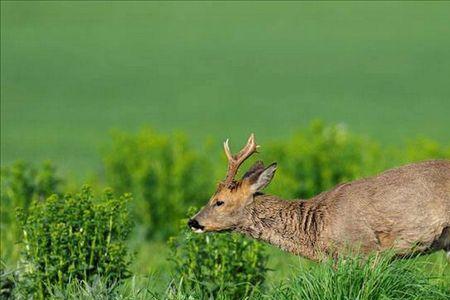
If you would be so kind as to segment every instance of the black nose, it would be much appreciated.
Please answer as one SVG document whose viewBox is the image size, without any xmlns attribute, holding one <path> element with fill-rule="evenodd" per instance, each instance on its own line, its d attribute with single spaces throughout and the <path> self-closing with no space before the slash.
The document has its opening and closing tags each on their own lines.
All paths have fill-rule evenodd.
<svg viewBox="0 0 450 300">
<path fill-rule="evenodd" d="M 203 230 L 204 228 L 204 226 L 201 226 L 198 222 L 198 221 L 194 219 L 190 219 L 188 222 L 188 226 L 192 229 L 199 229 Z"/>
</svg>

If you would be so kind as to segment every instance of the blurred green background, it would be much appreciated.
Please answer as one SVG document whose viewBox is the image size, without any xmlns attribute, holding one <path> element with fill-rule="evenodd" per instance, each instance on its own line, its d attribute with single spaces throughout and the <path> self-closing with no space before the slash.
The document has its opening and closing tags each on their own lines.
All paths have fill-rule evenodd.
<svg viewBox="0 0 450 300">
<path fill-rule="evenodd" d="M 161 277 L 159 288 L 166 289 L 171 269 L 167 258 L 171 255 L 166 243 L 167 237 L 178 233 L 178 223 L 190 205 L 202 206 L 225 171 L 225 159 L 220 149 L 222 140 L 229 137 L 234 151 L 254 132 L 262 149 L 260 158 L 267 162 L 278 161 L 280 166 L 276 181 L 267 191 L 288 198 L 309 197 L 342 182 L 374 174 L 384 169 L 419 160 L 450 157 L 450 2 L 200 2 L 1 1 L 1 160 L 3 184 L 20 192 L 2 194 L 2 247 L 2 258 L 12 270 L 19 259 L 20 228 L 15 217 L 15 208 L 32 201 L 34 192 L 74 192 L 82 182 L 89 182 L 97 191 L 107 185 L 119 192 L 133 192 L 133 217 L 137 224 L 128 243 L 131 252 L 137 253 L 132 265 L 133 274 L 154 273 Z M 283 282 L 297 268 L 305 270 L 305 260 L 267 246 L 269 272 L 267 282 Z M 450 274 L 444 253 L 440 252 L 424 258 L 431 261 L 432 274 Z M 48 159 L 57 167 L 33 167 Z M 18 159 L 32 164 L 12 163 Z M 174 133 L 185 132 L 185 139 Z"/>
<path fill-rule="evenodd" d="M 101 167 L 99 149 L 108 145 L 110 129 L 136 130 L 146 124 L 164 132 L 180 130 L 192 137 L 195 145 L 201 144 L 207 136 L 218 142 L 227 137 L 240 141 L 253 131 L 262 145 L 267 140 L 289 136 L 293 130 L 315 119 L 346 124 L 354 131 L 391 145 L 422 134 L 445 144 L 450 140 L 450 48 L 449 3 L 387 2 L 378 3 L 246 2 L 131 2 L 17 2 L 1 1 L 1 149 L 2 165 L 17 159 L 34 160 L 51 159 L 65 172 L 79 176 Z"/>
</svg>

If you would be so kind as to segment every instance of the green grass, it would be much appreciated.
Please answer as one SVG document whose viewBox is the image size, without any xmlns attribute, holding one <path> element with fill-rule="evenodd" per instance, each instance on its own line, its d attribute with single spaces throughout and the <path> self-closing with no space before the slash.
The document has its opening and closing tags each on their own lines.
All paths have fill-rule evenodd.
<svg viewBox="0 0 450 300">
<path fill-rule="evenodd" d="M 341 260 L 336 264 L 331 263 L 317 264 L 287 253 L 268 245 L 270 271 L 265 286 L 261 289 L 255 290 L 252 299 L 371 299 L 448 299 L 450 295 L 450 264 L 442 251 L 426 256 L 405 260 L 390 260 L 389 255 L 380 257 L 372 257 L 367 261 L 361 262 L 358 258 Z M 52 299 L 159 299 L 172 297 L 172 299 L 190 299 L 189 295 L 177 292 L 172 286 L 180 284 L 172 281 L 170 265 L 167 260 L 168 250 L 166 245 L 162 243 L 139 243 L 138 254 L 134 261 L 132 268 L 134 275 L 121 284 L 108 287 L 105 283 L 105 278 L 99 278 L 90 284 L 73 282 L 62 290 L 53 286 Z M 200 291 L 192 290 L 193 299 L 201 299 L 194 296 Z"/>
<path fill-rule="evenodd" d="M 100 168 L 99 148 L 107 147 L 109 129 L 114 128 L 133 130 L 146 123 L 164 132 L 178 129 L 187 132 L 197 145 L 208 136 L 213 136 L 215 144 L 226 137 L 240 141 L 251 131 L 255 131 L 260 142 L 288 136 L 294 129 L 309 123 L 311 119 L 319 118 L 329 122 L 344 122 L 358 133 L 366 134 L 387 143 L 392 143 L 418 135 L 424 135 L 442 142 L 449 142 L 450 51 L 449 28 L 450 3 L 388 3 L 338 3 L 286 2 L 282 3 L 198 2 L 185 3 L 139 2 L 21 2 L 1 1 L 1 145 L 2 165 L 17 159 L 34 160 L 52 159 L 65 171 L 84 178 L 87 172 L 97 172 Z"/>
<path fill-rule="evenodd" d="M 421 269 L 423 262 L 393 260 L 389 255 L 374 255 L 366 259 L 352 258 L 340 259 L 336 262 L 331 261 L 300 272 L 289 280 L 287 284 L 276 290 L 273 296 L 277 299 L 303 299 L 316 300 L 365 299 L 447 299 L 450 295 L 450 288 L 447 281 L 450 277 L 444 278 L 440 276 L 440 281 L 435 282 L 423 273 Z"/>
<path fill-rule="evenodd" d="M 170 281 L 171 264 L 168 260 L 169 250 L 166 244 L 161 242 L 153 242 L 149 243 L 140 243 L 134 246 L 137 254 L 133 262 L 132 269 L 133 273 L 142 276 L 149 274 L 157 281 L 153 283 L 155 291 L 162 292 L 166 288 Z M 269 245 L 267 245 L 267 250 L 269 259 L 268 266 L 270 270 L 267 274 L 267 284 L 276 286 L 288 281 L 296 276 L 296 272 L 303 272 L 306 274 L 310 272 L 320 272 L 329 271 L 327 265 L 324 266 L 295 255 L 291 254 Z M 433 254 L 421 256 L 410 260 L 408 266 L 415 266 L 430 278 L 446 278 L 450 281 L 450 262 L 447 260 L 446 255 L 442 250 Z M 320 270 L 315 271 L 316 267 Z"/>
<path fill-rule="evenodd" d="M 373 255 L 367 259 L 353 258 L 340 259 L 336 262 L 331 261 L 318 265 L 292 267 L 289 277 L 282 278 L 277 282 L 271 282 L 260 288 L 255 289 L 248 299 L 286 299 L 331 300 L 358 299 L 362 300 L 391 299 L 421 299 L 446 300 L 450 295 L 449 277 L 441 274 L 436 278 L 422 271 L 427 263 L 416 258 L 408 260 L 392 260 L 390 255 Z M 104 278 L 99 278 L 90 284 L 83 282 L 72 282 L 63 289 L 53 288 L 48 299 L 207 299 L 198 290 L 194 289 L 188 292 L 180 292 L 177 288 L 180 282 L 159 282 L 159 275 L 152 274 L 133 276 L 120 285 L 107 286 Z M 219 295 L 218 299 L 228 299 L 225 293 Z"/>
</svg>

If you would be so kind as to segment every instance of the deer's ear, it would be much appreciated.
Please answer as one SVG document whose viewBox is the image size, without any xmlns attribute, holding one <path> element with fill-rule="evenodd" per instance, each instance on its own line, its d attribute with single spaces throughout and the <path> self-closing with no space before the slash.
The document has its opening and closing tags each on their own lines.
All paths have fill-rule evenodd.
<svg viewBox="0 0 450 300">
<path fill-rule="evenodd" d="M 254 163 L 247 172 L 243 175 L 242 179 L 250 178 L 251 177 L 255 175 L 255 174 L 259 174 L 265 170 L 264 165 L 262 161 L 258 161 Z"/>
<path fill-rule="evenodd" d="M 270 183 L 273 178 L 274 175 L 277 168 L 277 163 L 273 163 L 263 170 L 259 172 L 254 173 L 249 179 L 250 183 L 250 189 L 253 194 L 262 190 Z"/>
</svg>

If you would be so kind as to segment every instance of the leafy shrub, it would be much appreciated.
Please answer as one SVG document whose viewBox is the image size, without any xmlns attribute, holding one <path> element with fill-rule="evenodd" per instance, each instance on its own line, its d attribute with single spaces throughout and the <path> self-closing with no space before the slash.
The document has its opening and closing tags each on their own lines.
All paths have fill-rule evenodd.
<svg viewBox="0 0 450 300">
<path fill-rule="evenodd" d="M 33 201 L 27 216 L 22 209 L 18 215 L 24 235 L 23 248 L 24 273 L 19 283 L 19 288 L 27 294 L 42 298 L 48 293 L 48 288 L 57 286 L 63 288 L 70 280 L 83 280 L 87 282 L 92 282 L 96 275 L 103 275 L 107 277 L 108 282 L 117 281 L 128 276 L 129 257 L 127 253 L 126 240 L 131 229 L 131 225 L 127 208 L 131 196 L 125 195 L 119 198 L 114 197 L 110 191 L 105 191 L 101 202 L 95 202 L 89 187 L 84 187 L 79 194 L 62 197 L 54 195 L 44 201 L 38 200 Z"/>
<path fill-rule="evenodd" d="M 146 227 L 147 236 L 151 238 L 165 239 L 176 233 L 179 220 L 190 205 L 199 204 L 208 198 L 212 188 L 211 169 L 206 158 L 202 159 L 194 151 L 190 149 L 184 137 L 178 135 L 168 136 L 159 135 L 149 130 L 144 130 L 136 135 L 121 133 L 115 134 L 112 146 L 104 158 L 106 178 L 110 185 L 115 189 L 121 192 L 132 192 L 135 199 L 135 211 L 139 223 Z"/>
<path fill-rule="evenodd" d="M 417 138 L 408 141 L 404 147 L 402 147 L 395 152 L 395 154 L 399 163 L 409 163 L 426 160 L 433 159 L 450 159 L 450 146 L 445 146 L 427 138 Z"/>
<path fill-rule="evenodd" d="M 383 169 L 386 163 L 378 145 L 372 141 L 349 133 L 342 125 L 326 126 L 320 122 L 313 122 L 309 128 L 298 132 L 287 141 L 280 141 L 267 145 L 261 152 L 263 160 L 268 162 L 277 161 L 279 165 L 276 177 L 276 184 L 271 185 L 269 191 L 288 198 L 308 198 L 328 189 L 339 183 L 349 181 L 364 175 L 368 175 Z"/>
<path fill-rule="evenodd" d="M 172 288 L 172 299 L 175 295 L 194 293 L 203 299 L 216 298 L 220 295 L 232 299 L 241 299 L 251 294 L 255 288 L 261 286 L 265 280 L 267 259 L 264 249 L 265 245 L 237 234 L 205 234 L 199 235 L 184 228 L 177 237 L 171 239 L 169 243 L 172 251 L 171 256 L 175 273 L 174 284 Z M 183 220 L 181 227 L 186 228 L 187 220 Z M 193 214 L 195 210 L 191 209 L 189 216 Z"/>
<path fill-rule="evenodd" d="M 10 266 L 18 260 L 19 254 L 19 247 L 17 242 L 20 238 L 20 227 L 16 219 L 16 209 L 21 207 L 26 215 L 31 202 L 37 200 L 42 200 L 54 193 L 59 193 L 61 182 L 60 178 L 57 177 L 55 167 L 49 162 L 44 163 L 41 167 L 37 167 L 21 162 L 16 162 L 10 166 L 2 168 L 1 173 L 1 193 L 0 222 L 1 246 L 0 244 L 1 260 Z"/>
<path fill-rule="evenodd" d="M 358 299 L 363 300 L 386 299 L 449 299 L 450 291 L 446 286 L 435 284 L 420 269 L 415 259 L 405 260 L 392 260 L 392 254 L 374 254 L 368 258 L 354 257 L 341 257 L 335 262 L 330 260 L 326 263 L 316 265 L 306 270 L 302 270 L 297 274 L 292 274 L 292 279 L 284 283 L 278 288 L 273 289 L 271 297 L 275 299 L 290 299 L 331 300 Z"/>
</svg>

